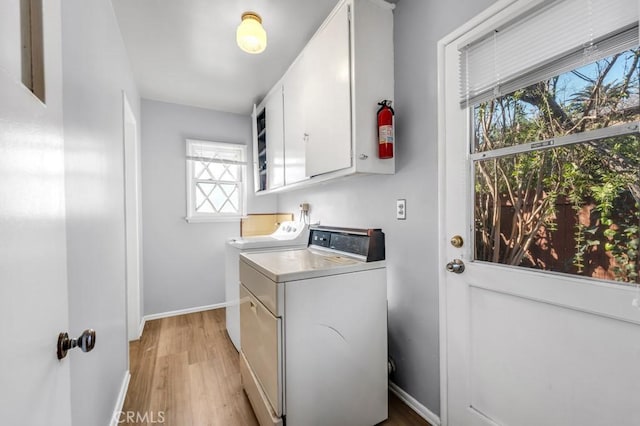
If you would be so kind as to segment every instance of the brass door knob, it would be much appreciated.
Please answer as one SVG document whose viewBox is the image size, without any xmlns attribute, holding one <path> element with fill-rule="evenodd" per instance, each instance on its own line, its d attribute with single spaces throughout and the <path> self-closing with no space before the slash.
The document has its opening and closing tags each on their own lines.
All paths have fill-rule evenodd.
<svg viewBox="0 0 640 426">
<path fill-rule="evenodd" d="M 463 239 L 460 235 L 456 235 L 452 237 L 450 241 L 451 245 L 457 248 L 459 248 L 463 246 Z"/>
</svg>

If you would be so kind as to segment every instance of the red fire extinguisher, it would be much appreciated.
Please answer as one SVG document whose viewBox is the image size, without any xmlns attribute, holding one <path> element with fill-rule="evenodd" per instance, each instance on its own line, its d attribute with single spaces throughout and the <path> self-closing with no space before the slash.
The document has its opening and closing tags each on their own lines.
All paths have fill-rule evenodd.
<svg viewBox="0 0 640 426">
<path fill-rule="evenodd" d="M 392 100 L 384 100 L 379 102 L 380 108 L 377 113 L 378 136 L 379 148 L 379 158 L 384 159 L 393 158 L 394 131 L 393 122 L 394 111 L 391 107 Z"/>
</svg>

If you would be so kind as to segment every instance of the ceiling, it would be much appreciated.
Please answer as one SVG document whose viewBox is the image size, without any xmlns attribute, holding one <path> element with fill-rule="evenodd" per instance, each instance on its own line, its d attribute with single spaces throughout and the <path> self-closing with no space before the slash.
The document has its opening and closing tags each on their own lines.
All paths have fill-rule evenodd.
<svg viewBox="0 0 640 426">
<path fill-rule="evenodd" d="M 259 102 L 282 75 L 339 0 L 112 0 L 140 94 L 144 98 L 223 111 L 246 114 L 251 112 L 253 104 Z M 241 51 L 236 45 L 235 32 L 244 11 L 254 11 L 261 15 L 268 38 L 267 48 L 262 54 L 252 55 Z"/>
</svg>

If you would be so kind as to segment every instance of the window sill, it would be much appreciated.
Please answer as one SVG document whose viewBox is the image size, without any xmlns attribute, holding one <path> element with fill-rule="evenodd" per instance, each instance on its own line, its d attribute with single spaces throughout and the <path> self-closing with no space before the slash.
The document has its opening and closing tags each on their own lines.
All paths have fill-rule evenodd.
<svg viewBox="0 0 640 426">
<path fill-rule="evenodd" d="M 231 222 L 240 222 L 243 216 L 232 216 L 228 217 L 186 217 L 184 218 L 187 223 L 208 223 Z"/>
</svg>

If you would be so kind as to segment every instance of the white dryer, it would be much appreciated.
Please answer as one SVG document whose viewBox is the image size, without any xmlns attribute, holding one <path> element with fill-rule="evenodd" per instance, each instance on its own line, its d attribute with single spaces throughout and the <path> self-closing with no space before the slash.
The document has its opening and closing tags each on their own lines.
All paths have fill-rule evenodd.
<svg viewBox="0 0 640 426">
<path fill-rule="evenodd" d="M 248 237 L 238 237 L 227 241 L 226 248 L 225 283 L 226 319 L 226 327 L 230 338 L 236 349 L 240 351 L 239 294 L 239 254 L 244 252 L 265 251 L 277 249 L 307 247 L 309 240 L 309 225 L 299 222 L 287 221 L 280 224 L 275 232 L 269 235 Z"/>
<path fill-rule="evenodd" d="M 360 229 L 312 227 L 309 248 L 247 253 L 240 255 L 241 302 L 240 307 L 242 343 L 240 366 L 243 386 L 261 426 L 324 426 L 328 425 L 357 426 L 378 424 L 387 418 L 388 369 L 387 364 L 387 302 L 384 234 L 378 229 Z"/>
</svg>

